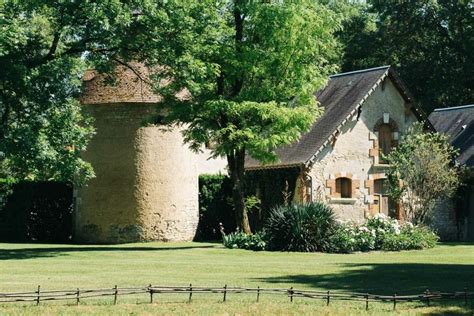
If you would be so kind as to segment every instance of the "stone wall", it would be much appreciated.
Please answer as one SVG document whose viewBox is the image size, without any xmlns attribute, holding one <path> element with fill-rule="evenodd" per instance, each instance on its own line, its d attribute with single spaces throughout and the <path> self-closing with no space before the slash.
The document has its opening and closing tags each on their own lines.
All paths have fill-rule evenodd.
<svg viewBox="0 0 474 316">
<path fill-rule="evenodd" d="M 179 128 L 167 129 L 156 126 L 143 126 L 143 120 L 155 111 L 155 104 L 103 104 L 85 105 L 84 109 L 95 118 L 96 133 L 83 155 L 84 159 L 92 163 L 97 176 L 86 187 L 76 189 L 75 235 L 76 241 L 94 243 L 114 243 L 157 240 L 170 241 L 192 240 L 198 223 L 198 176 L 200 172 L 198 162 L 206 161 L 207 172 L 223 171 L 222 161 L 207 161 L 206 153 L 198 155 L 190 151 L 184 143 Z"/>
<path fill-rule="evenodd" d="M 118 64 L 111 77 L 115 83 L 109 84 L 107 76 L 94 70 L 88 70 L 83 77 L 83 92 L 80 99 L 83 107 L 95 120 L 96 133 L 86 151 L 82 153 L 84 159 L 92 163 L 96 176 L 86 187 L 75 189 L 74 237 L 76 241 L 92 243 L 115 243 L 156 240 L 169 241 L 193 240 L 198 222 L 198 175 L 204 173 L 226 173 L 226 163 L 225 159 L 209 159 L 210 151 L 204 148 L 202 153 L 193 153 L 184 142 L 180 129 L 155 126 L 144 126 L 144 121 L 155 113 L 157 103 L 161 101 L 161 97 L 155 94 L 149 82 L 150 71 L 141 63 L 131 62 L 134 71 Z M 189 94 L 184 90 L 177 94 L 177 98 L 186 98 Z"/>
</svg>

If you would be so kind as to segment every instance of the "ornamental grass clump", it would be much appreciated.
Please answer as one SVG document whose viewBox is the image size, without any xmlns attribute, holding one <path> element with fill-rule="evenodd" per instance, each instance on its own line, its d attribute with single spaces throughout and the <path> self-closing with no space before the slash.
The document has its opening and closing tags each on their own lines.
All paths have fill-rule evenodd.
<svg viewBox="0 0 474 316">
<path fill-rule="evenodd" d="M 265 226 L 266 237 L 268 238 L 268 246 L 269 250 L 291 251 L 304 252 L 327 251 L 331 248 L 330 242 L 331 238 L 335 231 L 336 227 L 335 217 L 331 208 L 321 203 L 310 203 L 306 204 L 291 204 L 287 206 L 280 206 L 273 209 L 270 214 Z"/>
</svg>

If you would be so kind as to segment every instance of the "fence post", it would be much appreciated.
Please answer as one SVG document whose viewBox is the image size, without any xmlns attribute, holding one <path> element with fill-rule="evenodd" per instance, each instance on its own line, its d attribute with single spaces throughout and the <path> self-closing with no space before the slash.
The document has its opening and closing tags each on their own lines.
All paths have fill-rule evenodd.
<svg viewBox="0 0 474 316">
<path fill-rule="evenodd" d="M 190 303 L 192 299 L 192 290 L 193 292 L 192 284 L 190 284 L 189 291 L 190 291 L 189 294 L 189 301 L 188 302 Z"/>
<path fill-rule="evenodd" d="M 464 288 L 464 300 L 466 306 L 468 303 L 468 295 L 467 288 Z"/>
<path fill-rule="evenodd" d="M 115 290 L 114 293 L 114 304 L 115 306 L 117 302 L 118 290 L 117 285 L 115 285 L 114 290 Z"/>
<path fill-rule="evenodd" d="M 326 301 L 328 307 L 330 303 L 330 291 L 327 291 L 327 300 Z"/>
<path fill-rule="evenodd" d="M 293 302 L 293 288 L 292 286 L 289 290 L 290 300 L 290 302 Z"/>
<path fill-rule="evenodd" d="M 38 306 L 40 303 L 40 285 L 38 285 L 36 293 L 37 293 L 37 295 L 36 302 Z"/>
<path fill-rule="evenodd" d="M 224 289 L 223 295 L 224 293 L 223 298 L 223 302 L 227 301 L 226 300 L 227 288 L 227 284 L 225 284 Z"/>
<path fill-rule="evenodd" d="M 79 288 L 77 288 L 76 295 L 76 305 L 79 305 L 80 299 L 80 292 Z"/>
<path fill-rule="evenodd" d="M 148 288 L 150 295 L 150 304 L 153 304 L 153 295 L 152 284 L 149 284 Z"/>
<path fill-rule="evenodd" d="M 396 310 L 396 296 L 397 296 L 396 292 L 393 296 L 393 310 Z"/>
<path fill-rule="evenodd" d="M 258 285 L 257 290 L 257 302 L 259 302 L 260 291 L 260 287 Z"/>
<path fill-rule="evenodd" d="M 369 308 L 369 295 L 367 292 L 365 296 L 366 302 L 366 310 L 370 309 Z"/>
</svg>

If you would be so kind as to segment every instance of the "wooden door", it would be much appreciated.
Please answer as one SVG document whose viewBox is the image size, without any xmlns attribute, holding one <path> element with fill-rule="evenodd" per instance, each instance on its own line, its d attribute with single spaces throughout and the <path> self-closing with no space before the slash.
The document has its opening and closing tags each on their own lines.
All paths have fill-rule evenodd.
<svg viewBox="0 0 474 316">
<path fill-rule="evenodd" d="M 384 186 L 386 180 L 384 179 L 377 179 L 374 183 L 374 204 L 378 206 L 377 209 L 379 213 L 382 213 L 388 216 L 389 215 L 390 201 L 390 200 L 387 194 L 385 194 L 385 190 Z"/>
</svg>

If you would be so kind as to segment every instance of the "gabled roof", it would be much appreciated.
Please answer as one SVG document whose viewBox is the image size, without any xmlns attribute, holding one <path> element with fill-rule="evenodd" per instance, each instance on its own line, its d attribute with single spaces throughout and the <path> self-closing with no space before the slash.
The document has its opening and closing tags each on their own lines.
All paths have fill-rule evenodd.
<svg viewBox="0 0 474 316">
<path fill-rule="evenodd" d="M 336 134 L 338 130 L 358 109 L 372 93 L 383 81 L 386 77 L 390 77 L 397 88 L 407 103 L 411 103 L 413 99 L 404 85 L 389 65 L 380 67 L 344 73 L 338 74 L 331 76 L 326 86 L 316 93 L 316 97 L 324 109 L 323 115 L 315 121 L 310 131 L 302 136 L 299 141 L 291 145 L 282 147 L 276 150 L 280 162 L 273 164 L 263 165 L 259 162 L 251 158 L 246 159 L 246 169 L 282 168 L 305 165 L 308 166 L 313 162 L 316 156 L 332 138 Z M 414 106 L 413 111 L 421 121 L 427 118 L 421 110 Z"/>
<path fill-rule="evenodd" d="M 437 131 L 447 135 L 452 146 L 459 149 L 460 153 L 457 159 L 459 163 L 470 167 L 474 167 L 474 104 L 448 108 L 442 108 L 436 109 L 430 114 L 429 119 Z"/>
</svg>

